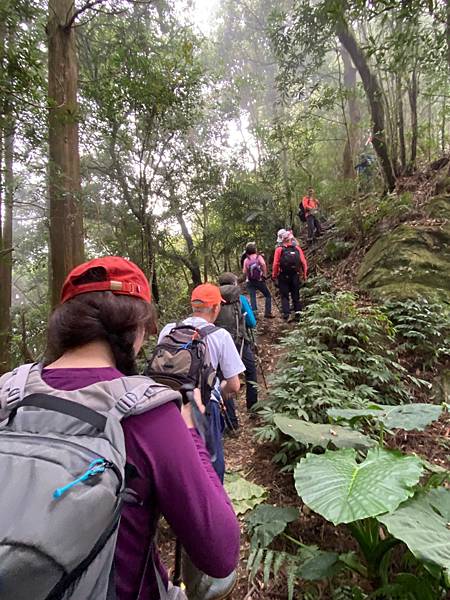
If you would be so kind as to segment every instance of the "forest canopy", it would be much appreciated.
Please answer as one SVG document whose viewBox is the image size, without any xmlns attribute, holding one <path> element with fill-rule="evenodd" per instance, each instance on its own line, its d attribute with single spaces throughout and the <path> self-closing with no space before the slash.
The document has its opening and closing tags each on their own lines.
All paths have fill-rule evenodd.
<svg viewBox="0 0 450 600">
<path fill-rule="evenodd" d="M 45 324 L 67 271 L 82 259 L 107 254 L 124 255 L 139 264 L 150 279 L 162 321 L 179 316 L 193 285 L 215 278 L 221 270 L 239 270 L 238 259 L 246 242 L 256 239 L 269 256 L 278 227 L 298 227 L 297 204 L 308 186 L 314 186 L 326 215 L 336 221 L 348 242 L 359 243 L 367 235 L 369 215 L 384 197 L 395 205 L 403 192 L 402 181 L 426 164 L 445 156 L 449 148 L 450 9 L 448 0 L 379 1 L 221 0 L 205 34 L 200 31 L 192 3 L 176 0 L 134 1 L 2 0 L 0 6 L 0 275 L 0 372 L 22 360 L 38 358 L 43 351 Z"/>
</svg>

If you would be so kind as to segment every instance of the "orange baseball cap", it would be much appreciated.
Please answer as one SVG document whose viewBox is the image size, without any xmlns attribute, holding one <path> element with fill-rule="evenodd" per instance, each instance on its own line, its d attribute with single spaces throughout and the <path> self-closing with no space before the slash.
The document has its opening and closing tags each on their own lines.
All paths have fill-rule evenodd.
<svg viewBox="0 0 450 600">
<path fill-rule="evenodd" d="M 134 263 L 121 257 L 113 256 L 106 257 L 95 259 L 77 266 L 69 274 L 64 282 L 61 294 L 61 304 L 80 294 L 97 291 L 111 291 L 115 294 L 119 294 L 133 296 L 141 299 L 149 303 L 151 302 L 151 293 L 149 283 L 141 269 Z M 76 282 L 92 268 L 99 268 L 104 270 L 104 276 L 100 281 L 96 281 L 85 283 L 78 283 Z"/>
<path fill-rule="evenodd" d="M 211 306 L 218 305 L 223 302 L 225 302 L 221 295 L 219 287 L 213 284 L 207 283 L 198 286 L 192 291 L 191 298 L 191 304 L 195 302 L 201 304 L 205 306 Z"/>
</svg>

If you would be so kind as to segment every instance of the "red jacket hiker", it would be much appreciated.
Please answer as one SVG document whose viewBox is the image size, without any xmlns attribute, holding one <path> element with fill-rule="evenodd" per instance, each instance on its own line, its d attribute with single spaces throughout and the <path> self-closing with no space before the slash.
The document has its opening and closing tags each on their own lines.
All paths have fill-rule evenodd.
<svg viewBox="0 0 450 600">
<path fill-rule="evenodd" d="M 280 246 L 275 249 L 275 251 L 272 269 L 272 278 L 278 278 L 280 271 L 280 260 L 282 252 L 283 247 L 288 247 L 292 245 L 299 251 L 300 259 L 302 267 L 303 272 L 299 271 L 299 274 L 306 280 L 307 276 L 308 267 L 306 258 L 300 246 L 292 244 L 291 240 L 285 242 Z"/>
<path fill-rule="evenodd" d="M 318 201 L 314 198 L 313 197 L 305 196 L 302 200 L 302 204 L 305 210 L 305 214 L 307 214 L 312 210 L 317 209 L 319 205 Z"/>
</svg>

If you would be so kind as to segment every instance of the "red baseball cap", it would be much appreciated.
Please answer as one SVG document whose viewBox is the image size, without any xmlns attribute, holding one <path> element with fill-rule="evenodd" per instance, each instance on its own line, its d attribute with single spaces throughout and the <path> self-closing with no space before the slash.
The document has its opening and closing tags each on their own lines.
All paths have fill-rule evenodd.
<svg viewBox="0 0 450 600">
<path fill-rule="evenodd" d="M 95 259 L 77 266 L 68 275 L 63 285 L 61 293 L 61 304 L 80 294 L 97 291 L 111 291 L 115 294 L 120 294 L 132 296 L 139 298 L 149 303 L 151 302 L 151 293 L 149 283 L 141 269 L 132 262 L 121 257 L 113 256 L 106 257 Z M 77 280 L 88 272 L 91 268 L 104 268 L 105 276 L 104 280 L 77 284 Z"/>
<path fill-rule="evenodd" d="M 219 287 L 213 284 L 207 283 L 198 286 L 192 291 L 191 298 L 191 304 L 195 302 L 200 303 L 205 306 L 211 306 L 218 305 L 223 302 L 225 302 L 221 295 Z"/>
</svg>

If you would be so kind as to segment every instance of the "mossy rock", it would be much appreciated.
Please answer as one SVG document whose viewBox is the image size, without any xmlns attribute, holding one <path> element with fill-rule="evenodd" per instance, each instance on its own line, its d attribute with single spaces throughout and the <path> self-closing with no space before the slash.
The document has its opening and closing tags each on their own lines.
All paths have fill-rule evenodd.
<svg viewBox="0 0 450 600">
<path fill-rule="evenodd" d="M 430 218 L 440 220 L 435 224 L 421 224 L 405 223 L 386 233 L 377 240 L 366 254 L 360 266 L 357 277 L 360 287 L 371 292 L 377 296 L 412 297 L 418 294 L 429 296 L 437 296 L 450 303 L 450 195 L 432 198 L 426 210 Z"/>
</svg>

